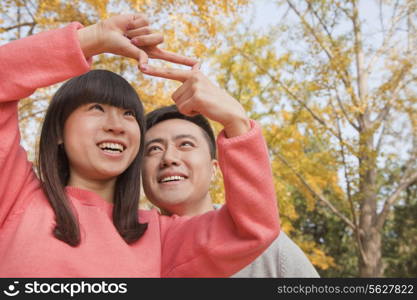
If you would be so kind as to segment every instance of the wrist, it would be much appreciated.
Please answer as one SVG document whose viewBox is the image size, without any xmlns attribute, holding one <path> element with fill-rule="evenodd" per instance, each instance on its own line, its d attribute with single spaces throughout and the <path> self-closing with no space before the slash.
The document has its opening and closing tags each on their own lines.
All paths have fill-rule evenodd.
<svg viewBox="0 0 417 300">
<path fill-rule="evenodd" d="M 231 121 L 226 124 L 224 124 L 224 129 L 226 137 L 229 138 L 242 135 L 250 131 L 251 127 L 250 121 L 248 117 L 246 115 L 242 115 L 242 116 L 232 118 Z"/>
<path fill-rule="evenodd" d="M 95 24 L 82 28 L 77 31 L 78 37 L 80 44 L 80 46 L 83 52 L 86 59 L 88 59 L 95 55 L 102 53 L 100 49 L 102 43 L 99 39 L 100 34 L 99 33 L 99 28 L 98 24 Z"/>
</svg>

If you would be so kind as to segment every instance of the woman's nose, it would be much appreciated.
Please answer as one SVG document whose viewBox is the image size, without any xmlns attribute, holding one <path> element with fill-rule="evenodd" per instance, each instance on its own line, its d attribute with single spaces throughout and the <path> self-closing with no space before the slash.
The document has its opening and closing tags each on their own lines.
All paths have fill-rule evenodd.
<svg viewBox="0 0 417 300">
<path fill-rule="evenodd" d="M 103 127 L 105 131 L 112 132 L 116 134 L 123 134 L 125 130 L 124 127 L 123 123 L 122 116 L 120 116 L 119 112 L 114 109 L 112 109 L 108 111 L 107 116 L 105 119 Z"/>
</svg>

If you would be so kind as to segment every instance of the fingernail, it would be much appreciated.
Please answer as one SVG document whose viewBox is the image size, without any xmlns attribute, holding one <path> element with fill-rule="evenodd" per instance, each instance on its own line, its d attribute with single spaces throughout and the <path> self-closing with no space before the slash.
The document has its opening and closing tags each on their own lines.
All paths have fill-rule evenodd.
<svg viewBox="0 0 417 300">
<path fill-rule="evenodd" d="M 140 66 L 141 70 L 146 71 L 149 69 L 147 64 L 141 64 Z"/>
</svg>

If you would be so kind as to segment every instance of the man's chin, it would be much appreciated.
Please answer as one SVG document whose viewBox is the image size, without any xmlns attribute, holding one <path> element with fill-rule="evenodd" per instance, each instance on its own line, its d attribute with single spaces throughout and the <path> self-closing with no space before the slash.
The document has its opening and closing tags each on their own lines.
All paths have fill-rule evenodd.
<svg viewBox="0 0 417 300">
<path fill-rule="evenodd" d="M 161 208 L 162 207 L 170 207 L 178 205 L 183 203 L 187 201 L 188 197 L 188 194 L 184 194 L 184 193 L 179 191 L 177 192 L 171 192 L 160 194 L 159 194 L 157 198 L 159 200 L 156 202 L 160 203 Z"/>
</svg>

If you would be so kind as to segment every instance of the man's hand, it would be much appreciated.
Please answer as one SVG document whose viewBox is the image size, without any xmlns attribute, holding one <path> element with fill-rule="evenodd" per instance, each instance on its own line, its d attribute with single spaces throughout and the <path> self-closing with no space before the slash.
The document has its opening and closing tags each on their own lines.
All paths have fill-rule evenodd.
<svg viewBox="0 0 417 300">
<path fill-rule="evenodd" d="M 237 136 L 245 133 L 250 130 L 250 123 L 241 104 L 225 91 L 212 83 L 199 69 L 199 64 L 195 64 L 191 70 L 184 70 L 165 68 L 159 68 L 147 65 L 140 66 L 140 70 L 145 74 L 179 81 L 183 83 L 172 95 L 172 98 L 176 104 L 180 112 L 186 115 L 193 116 L 191 115 L 201 114 L 214 121 L 221 123 L 224 127 L 227 137 Z"/>
</svg>

